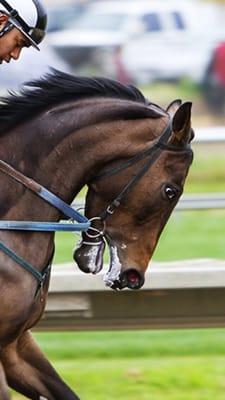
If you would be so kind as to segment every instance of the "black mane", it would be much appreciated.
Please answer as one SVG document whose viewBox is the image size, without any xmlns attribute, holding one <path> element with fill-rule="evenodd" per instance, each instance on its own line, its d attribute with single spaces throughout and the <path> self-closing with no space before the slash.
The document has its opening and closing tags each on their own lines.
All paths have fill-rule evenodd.
<svg viewBox="0 0 225 400">
<path fill-rule="evenodd" d="M 1 123 L 0 133 L 4 133 L 14 126 L 31 118 L 44 109 L 60 103 L 72 100 L 78 100 L 84 98 L 97 96 L 100 97 L 116 98 L 134 101 L 139 103 L 148 104 L 148 102 L 140 91 L 132 85 L 124 85 L 111 79 L 103 78 L 78 77 L 53 69 L 41 79 L 25 83 L 23 87 L 19 93 L 10 92 L 8 96 L 0 98 L 0 119 Z"/>
</svg>

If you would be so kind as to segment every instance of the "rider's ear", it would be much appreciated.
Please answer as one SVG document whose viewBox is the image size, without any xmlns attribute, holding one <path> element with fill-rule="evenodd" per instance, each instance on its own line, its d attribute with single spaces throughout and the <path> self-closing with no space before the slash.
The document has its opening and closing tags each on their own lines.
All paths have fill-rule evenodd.
<svg viewBox="0 0 225 400">
<path fill-rule="evenodd" d="M 7 23 L 9 19 L 9 17 L 7 15 L 0 13 L 0 29 L 4 28 L 4 27 Z"/>
<path fill-rule="evenodd" d="M 175 141 L 181 144 L 182 143 L 188 143 L 192 139 L 191 134 L 192 136 L 191 125 L 191 113 L 192 103 L 190 102 L 186 102 L 180 106 L 173 117 L 172 126 L 173 133 L 170 140 L 170 144 L 175 142 Z"/>
<path fill-rule="evenodd" d="M 170 115 L 174 115 L 178 108 L 181 106 L 182 102 L 180 99 L 177 99 L 175 100 L 169 104 L 166 110 L 166 112 L 170 114 Z"/>
</svg>

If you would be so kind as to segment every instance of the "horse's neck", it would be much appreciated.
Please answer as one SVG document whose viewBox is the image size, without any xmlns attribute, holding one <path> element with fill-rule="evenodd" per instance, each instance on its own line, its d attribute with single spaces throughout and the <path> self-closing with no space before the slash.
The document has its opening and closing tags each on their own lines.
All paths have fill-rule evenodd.
<svg viewBox="0 0 225 400">
<path fill-rule="evenodd" d="M 26 125 L 27 137 L 25 133 L 25 127 L 20 127 L 20 131 L 14 132 L 0 141 L 0 157 L 7 161 L 20 171 L 31 177 L 67 202 L 71 202 L 82 186 L 89 182 L 91 176 L 95 176 L 107 164 L 118 159 L 129 157 L 146 147 L 153 137 L 150 133 L 154 128 L 155 121 L 145 120 L 122 121 L 90 124 L 80 129 L 72 129 L 73 121 L 70 126 L 64 127 L 64 121 L 60 124 L 56 121 L 54 125 L 47 124 L 48 119 L 46 114 L 46 120 L 43 119 L 43 127 L 36 129 L 36 125 Z M 1 184 L 5 189 L 0 196 L 0 210 L 2 218 L 12 220 L 24 219 L 29 220 L 58 220 L 61 214 L 29 191 L 22 188 L 20 184 L 13 182 L 11 178 L 1 175 Z M 36 235 L 26 235 L 25 243 L 20 243 L 20 256 L 26 256 L 26 260 L 32 260 L 35 253 L 37 261 L 36 266 L 42 268 L 52 251 L 53 247 L 52 236 L 42 234 L 36 242 Z M 17 235 L 13 233 L 0 232 L 1 239 L 7 244 L 9 242 L 13 248 L 17 249 Z"/>
<path fill-rule="evenodd" d="M 107 164 L 118 159 L 130 157 L 143 149 L 151 139 L 148 128 L 148 120 L 141 121 L 123 121 L 92 125 L 66 136 L 52 151 L 42 164 L 40 172 L 43 175 L 45 171 L 49 171 L 48 178 L 49 182 L 47 184 L 53 191 L 57 191 L 66 201 L 71 201 L 80 189 Z"/>
<path fill-rule="evenodd" d="M 147 119 L 126 121 L 100 122 L 108 112 L 101 111 L 102 117 L 99 110 L 92 112 L 85 114 L 70 107 L 68 111 L 62 110 L 54 115 L 46 113 L 37 120 L 12 132 L 9 142 L 4 145 L 9 155 L 9 163 L 11 159 L 16 160 L 13 165 L 26 175 L 31 177 L 70 203 L 79 190 L 103 167 L 110 162 L 120 158 L 130 157 L 145 147 L 152 139 L 151 133 L 155 128 L 156 121 Z"/>
</svg>

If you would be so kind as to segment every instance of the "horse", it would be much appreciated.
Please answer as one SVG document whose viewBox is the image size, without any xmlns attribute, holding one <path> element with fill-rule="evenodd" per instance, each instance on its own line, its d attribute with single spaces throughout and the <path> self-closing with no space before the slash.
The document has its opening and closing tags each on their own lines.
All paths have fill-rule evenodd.
<svg viewBox="0 0 225 400">
<path fill-rule="evenodd" d="M 19 93 L 11 93 L 0 100 L 0 162 L 0 220 L 2 224 L 7 221 L 33 221 L 36 225 L 44 221 L 50 224 L 62 221 L 62 211 L 37 195 L 36 185 L 41 185 L 65 204 L 70 204 L 84 185 L 88 188 L 84 213 L 90 224 L 90 228 L 83 231 L 81 240 L 73 256 L 82 272 L 97 274 L 103 266 L 103 255 L 106 243 L 110 249 L 110 264 L 105 276 L 105 283 L 112 289 L 119 290 L 124 288 L 139 289 L 144 283 L 144 275 L 162 231 L 181 194 L 193 157 L 191 144 L 194 134 L 191 124 L 191 103 L 175 100 L 165 109 L 148 101 L 138 89 L 106 78 L 76 77 L 53 69 L 49 74 L 24 86 Z M 0 399 L 10 400 L 9 387 L 31 399 L 45 398 L 49 400 L 78 400 L 79 398 L 59 376 L 33 339 L 30 330 L 42 316 L 45 307 L 50 277 L 50 265 L 54 252 L 54 231 L 5 230 L 0 228 L 0 389 Z"/>
</svg>

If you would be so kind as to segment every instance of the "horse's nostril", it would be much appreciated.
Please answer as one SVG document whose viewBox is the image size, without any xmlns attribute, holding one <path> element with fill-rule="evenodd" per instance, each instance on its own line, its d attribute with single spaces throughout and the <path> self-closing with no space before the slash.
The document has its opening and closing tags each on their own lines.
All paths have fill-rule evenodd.
<svg viewBox="0 0 225 400">
<path fill-rule="evenodd" d="M 123 287 L 127 286 L 129 288 L 135 290 L 140 289 L 144 284 L 144 278 L 141 274 L 140 272 L 135 269 L 131 269 L 124 271 L 121 276 L 121 280 Z"/>
</svg>

